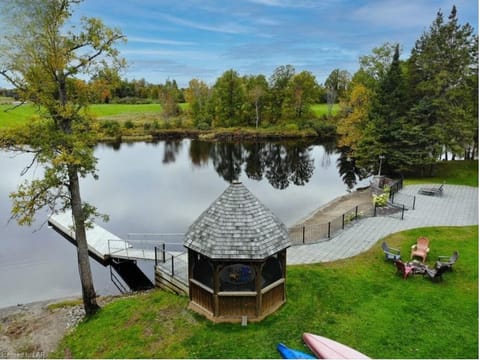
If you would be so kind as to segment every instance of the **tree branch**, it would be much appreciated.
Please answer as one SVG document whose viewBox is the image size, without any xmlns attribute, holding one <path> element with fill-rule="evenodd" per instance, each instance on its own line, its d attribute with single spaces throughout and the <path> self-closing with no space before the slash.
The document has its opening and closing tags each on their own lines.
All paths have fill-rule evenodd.
<svg viewBox="0 0 480 360">
<path fill-rule="evenodd" d="M 97 52 L 85 58 L 79 59 L 80 63 L 77 65 L 72 67 L 65 75 L 67 77 L 75 73 L 81 68 L 90 63 L 104 52 L 113 42 L 121 39 L 125 37 L 124 35 L 117 35 L 107 40 L 97 51 Z M 82 44 L 76 46 L 72 48 L 71 49 L 72 52 L 81 48 L 89 45 L 89 42 Z"/>
</svg>

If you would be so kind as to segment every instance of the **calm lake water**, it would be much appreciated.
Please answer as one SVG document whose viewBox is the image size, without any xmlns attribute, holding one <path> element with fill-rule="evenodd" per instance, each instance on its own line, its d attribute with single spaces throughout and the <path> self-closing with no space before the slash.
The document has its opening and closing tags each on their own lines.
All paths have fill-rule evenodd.
<svg viewBox="0 0 480 360">
<path fill-rule="evenodd" d="M 293 142 L 283 143 L 207 143 L 198 141 L 185 140 L 181 141 L 161 141 L 157 143 L 144 143 L 122 144 L 118 146 L 99 145 L 94 153 L 98 158 L 99 180 L 83 179 L 81 185 L 82 197 L 98 207 L 100 211 L 110 216 L 110 221 L 102 226 L 120 237 L 126 237 L 131 233 L 183 233 L 194 220 L 225 190 L 232 179 L 238 179 L 289 227 L 322 205 L 347 192 L 348 188 L 342 178 L 352 181 L 355 177 L 349 168 L 350 163 L 331 146 Z M 40 214 L 32 227 L 20 227 L 13 221 L 9 222 L 11 202 L 8 196 L 23 180 L 19 173 L 31 160 L 30 156 L 0 152 L 1 183 L 0 190 L 0 307 L 35 301 L 78 295 L 80 291 L 75 247 L 46 225 L 47 212 Z M 117 293 L 115 286 L 111 283 L 109 270 L 91 260 L 97 294 Z M 153 263 L 141 264 L 148 276 L 153 277 Z M 32 169 L 24 178 L 31 179 L 40 173 L 42 169 Z M 354 186 L 364 186 L 368 181 L 364 180 Z"/>
</svg>

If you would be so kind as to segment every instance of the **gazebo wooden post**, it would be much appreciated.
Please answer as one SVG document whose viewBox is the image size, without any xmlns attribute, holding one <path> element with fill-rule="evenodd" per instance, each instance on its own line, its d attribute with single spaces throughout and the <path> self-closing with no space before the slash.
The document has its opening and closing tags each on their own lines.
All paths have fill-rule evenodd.
<svg viewBox="0 0 480 360">
<path fill-rule="evenodd" d="M 287 250 L 285 249 L 278 253 L 278 257 L 281 265 L 283 274 L 282 275 L 285 281 L 284 284 L 285 288 L 286 286 L 286 275 L 287 257 Z M 286 301 L 286 287 L 283 293 L 283 297 L 284 301 Z"/>
<path fill-rule="evenodd" d="M 262 289 L 261 285 L 262 281 L 262 276 L 261 278 L 263 263 L 255 263 L 255 270 L 256 274 L 255 281 L 255 290 L 257 294 L 256 299 L 256 316 L 259 317 L 261 313 L 262 305 Z"/>
<path fill-rule="evenodd" d="M 192 250 L 188 249 L 188 280 L 189 280 L 193 278 L 193 269 L 196 263 L 196 260 L 197 258 Z M 190 302 L 192 299 L 192 292 L 190 289 L 190 285 L 189 288 L 189 296 Z"/>
<path fill-rule="evenodd" d="M 218 295 L 220 288 L 220 272 L 222 267 L 219 263 L 215 262 L 214 263 L 214 273 L 213 286 L 214 294 L 213 292 L 214 312 L 214 316 L 217 317 L 219 316 L 219 295 Z"/>
</svg>

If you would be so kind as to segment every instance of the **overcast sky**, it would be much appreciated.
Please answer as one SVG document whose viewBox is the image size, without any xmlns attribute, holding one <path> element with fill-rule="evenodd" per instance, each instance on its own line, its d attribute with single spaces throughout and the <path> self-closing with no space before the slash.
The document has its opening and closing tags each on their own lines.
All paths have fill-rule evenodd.
<svg viewBox="0 0 480 360">
<path fill-rule="evenodd" d="M 403 49 L 403 58 L 408 56 L 415 42 L 434 20 L 438 10 L 442 9 L 446 20 L 453 4 L 456 4 L 461 25 L 468 22 L 478 31 L 478 2 L 473 0 L 260 0 L 85 0 L 75 11 L 75 16 L 93 16 L 101 18 L 108 26 L 118 27 L 128 37 L 128 42 L 120 47 L 121 54 L 130 64 L 121 77 L 131 79 L 145 78 L 149 83 L 163 83 L 167 78 L 175 79 L 180 86 L 186 86 L 193 77 L 211 84 L 225 71 L 232 68 L 242 74 L 263 74 L 269 77 L 277 66 L 291 64 L 297 71 L 308 70 L 316 76 L 319 83 L 323 83 L 332 70 L 337 68 L 354 73 L 358 68 L 358 56 L 370 54 L 372 49 L 386 42 L 399 42 Z"/>
</svg>

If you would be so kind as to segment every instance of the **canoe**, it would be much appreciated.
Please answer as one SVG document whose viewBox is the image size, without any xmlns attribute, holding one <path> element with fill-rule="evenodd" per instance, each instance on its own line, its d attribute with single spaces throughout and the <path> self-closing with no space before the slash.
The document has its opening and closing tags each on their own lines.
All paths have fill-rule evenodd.
<svg viewBox="0 0 480 360">
<path fill-rule="evenodd" d="M 318 358 L 323 359 L 369 359 L 369 357 L 345 345 L 330 339 L 317 335 L 309 333 L 303 333 L 303 339 L 306 344 L 310 349 Z"/>
<path fill-rule="evenodd" d="M 283 359 L 316 359 L 315 357 L 307 353 L 297 350 L 292 349 L 288 347 L 282 343 L 277 344 L 277 349 L 280 353 Z"/>
</svg>

